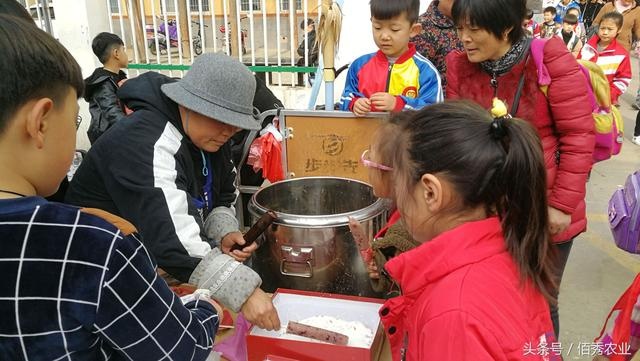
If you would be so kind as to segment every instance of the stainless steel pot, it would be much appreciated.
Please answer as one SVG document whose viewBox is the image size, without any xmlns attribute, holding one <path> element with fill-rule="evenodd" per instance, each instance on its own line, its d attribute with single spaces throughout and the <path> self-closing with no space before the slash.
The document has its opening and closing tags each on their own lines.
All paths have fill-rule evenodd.
<svg viewBox="0 0 640 361">
<path fill-rule="evenodd" d="M 363 296 L 379 296 L 371 288 L 366 268 L 348 228 L 348 218 L 352 217 L 361 222 L 367 235 L 371 238 L 386 222 L 389 203 L 374 196 L 371 186 L 365 183 L 351 179 L 332 177 L 310 177 L 289 180 L 276 183 L 263 188 L 253 195 L 248 206 L 254 222 L 269 209 L 277 212 L 278 220 L 263 234 L 260 248 L 256 251 L 252 261 L 252 266 L 262 277 L 264 291 L 272 292 L 278 287 Z"/>
</svg>

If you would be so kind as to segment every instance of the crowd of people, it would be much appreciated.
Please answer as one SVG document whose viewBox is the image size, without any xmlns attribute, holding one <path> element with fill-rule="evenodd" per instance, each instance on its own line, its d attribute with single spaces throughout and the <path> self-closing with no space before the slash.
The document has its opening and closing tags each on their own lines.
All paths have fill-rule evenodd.
<svg viewBox="0 0 640 361">
<path fill-rule="evenodd" d="M 359 116 L 375 111 L 390 112 L 361 157 L 376 196 L 391 199 L 396 207 L 385 228 L 368 241 L 375 255 L 367 265 L 373 286 L 388 298 L 379 312 L 394 360 L 461 360 L 544 359 L 542 354 L 525 355 L 522 348 L 529 342 L 552 344 L 559 334 L 558 296 L 564 270 L 575 238 L 586 230 L 585 186 L 593 163 L 595 136 L 587 82 L 577 58 L 599 64 L 609 80 L 613 105 L 629 86 L 631 71 L 629 51 L 640 34 L 640 9 L 633 0 L 606 2 L 564 0 L 544 10 L 544 23 L 537 25 L 525 0 L 434 0 L 421 16 L 418 0 L 370 0 L 372 34 L 379 51 L 359 57 L 350 65 L 340 108 Z M 178 80 L 151 71 L 127 80 L 127 51 L 116 34 L 102 33 L 94 38 L 92 48 L 102 65 L 85 81 L 76 61 L 60 43 L 38 28 L 17 0 L 0 1 L 0 70 L 6 77 L 0 85 L 0 264 L 0 353 L 5 359 L 134 360 L 169 359 L 205 360 L 211 351 L 223 306 L 240 313 L 251 323 L 268 330 L 280 330 L 280 319 L 269 295 L 260 289 L 261 277 L 243 262 L 251 257 L 258 244 L 246 246 L 236 218 L 237 174 L 231 139 L 240 131 L 261 129 L 256 108 L 271 96 L 246 66 L 225 54 L 199 55 L 186 75 Z M 47 201 L 65 179 L 75 150 L 79 97 L 90 103 L 91 121 L 88 133 L 93 145 L 65 191 L 65 204 Z M 181 299 L 167 286 L 166 275 L 199 289 L 191 298 Z M 311 39 L 298 50 L 308 65 L 318 61 Z M 316 38 L 314 21 L 300 23 L 309 39 Z M 532 54 L 533 44 L 540 44 L 544 56 L 538 65 Z M 366 237 L 357 221 L 348 224 L 354 236 Z M 640 128 L 632 139 L 640 145 Z"/>
</svg>

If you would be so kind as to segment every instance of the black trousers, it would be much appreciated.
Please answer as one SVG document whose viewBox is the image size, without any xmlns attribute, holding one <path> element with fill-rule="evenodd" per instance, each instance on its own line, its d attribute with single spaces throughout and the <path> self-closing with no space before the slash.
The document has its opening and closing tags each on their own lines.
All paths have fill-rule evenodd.
<svg viewBox="0 0 640 361">
<path fill-rule="evenodd" d="M 558 288 L 558 289 L 555 295 L 556 302 L 558 299 L 560 286 L 564 271 L 573 243 L 573 239 L 569 240 L 570 241 L 555 244 L 556 250 L 556 257 L 554 261 L 554 274 Z M 557 340 L 560 338 L 559 308 L 557 302 L 556 305 L 550 304 L 550 313 Z"/>
</svg>

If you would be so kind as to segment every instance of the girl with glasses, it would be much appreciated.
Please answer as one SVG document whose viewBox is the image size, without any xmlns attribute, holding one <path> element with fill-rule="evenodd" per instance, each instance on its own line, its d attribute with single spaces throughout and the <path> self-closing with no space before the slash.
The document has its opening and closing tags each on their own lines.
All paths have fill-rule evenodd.
<svg viewBox="0 0 640 361">
<path fill-rule="evenodd" d="M 389 218 L 386 225 L 376 234 L 372 240 L 368 239 L 359 223 L 355 219 L 351 219 L 349 226 L 353 236 L 361 251 L 363 259 L 367 265 L 372 287 L 376 292 L 380 292 L 387 298 L 398 295 L 398 290 L 388 276 L 380 271 L 384 269 L 385 262 L 401 253 L 414 248 L 419 245 L 406 230 L 400 218 L 400 214 L 396 209 Z M 361 162 L 368 170 L 369 182 L 372 186 L 374 194 L 378 197 L 393 199 L 393 169 L 392 165 L 394 144 L 391 140 L 398 131 L 397 123 L 411 115 L 410 111 L 391 114 L 393 121 L 383 127 L 374 134 L 370 148 L 364 151 L 361 156 Z"/>
</svg>

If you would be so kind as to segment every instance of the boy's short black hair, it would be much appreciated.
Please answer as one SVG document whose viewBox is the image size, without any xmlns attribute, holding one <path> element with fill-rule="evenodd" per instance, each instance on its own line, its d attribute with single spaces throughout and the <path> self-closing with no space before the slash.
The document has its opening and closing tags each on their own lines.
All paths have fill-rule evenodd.
<svg viewBox="0 0 640 361">
<path fill-rule="evenodd" d="M 4 77 L 0 84 L 0 134 L 7 128 L 8 122 L 18 109 L 26 103 L 32 100 L 45 97 L 50 98 L 57 104 L 66 96 L 69 86 L 75 90 L 78 98 L 83 92 L 84 84 L 80 67 L 71 54 L 54 38 L 34 25 L 18 17 L 0 14 L 0 48 L 2 52 L 0 59 L 0 73 Z"/>
<path fill-rule="evenodd" d="M 371 16 L 378 20 L 387 20 L 405 13 L 408 20 L 409 20 L 412 25 L 418 21 L 420 4 L 419 0 L 371 0 L 370 3 Z"/>
<path fill-rule="evenodd" d="M 102 64 L 104 64 L 107 62 L 114 47 L 119 47 L 124 45 L 124 43 L 120 37 L 115 34 L 106 32 L 102 32 L 95 37 L 92 42 L 92 48 L 93 52 Z"/>
<path fill-rule="evenodd" d="M 305 20 L 302 20 L 300 23 L 300 27 L 302 30 L 306 29 L 306 27 L 310 25 L 314 25 L 315 27 L 315 22 L 312 18 L 308 18 L 305 22 Z"/>
<path fill-rule="evenodd" d="M 600 23 L 605 20 L 611 20 L 615 22 L 618 29 L 621 29 L 624 21 L 623 15 L 616 11 L 612 11 L 607 13 L 603 15 L 600 21 Z"/>
<path fill-rule="evenodd" d="M 580 8 L 575 7 L 571 7 L 573 8 L 570 8 L 566 10 L 566 14 L 567 14 L 571 11 L 577 11 L 578 15 L 582 14 L 581 13 L 581 12 Z"/>
<path fill-rule="evenodd" d="M 557 12 L 556 8 L 552 6 L 549 6 L 544 9 L 543 13 L 547 13 L 547 12 L 552 14 L 555 15 L 557 14 Z"/>
<path fill-rule="evenodd" d="M 578 19 L 576 15 L 572 14 L 566 14 L 564 18 L 563 19 L 563 23 L 568 23 L 566 24 L 574 25 L 578 23 Z"/>
<path fill-rule="evenodd" d="M 528 7 L 526 14 L 526 19 L 531 20 L 533 18 L 534 14 L 533 10 L 529 8 Z"/>
<path fill-rule="evenodd" d="M 34 19 L 31 17 L 25 7 L 16 0 L 0 0 L 0 14 L 12 15 L 20 18 L 35 25 Z"/>
</svg>

